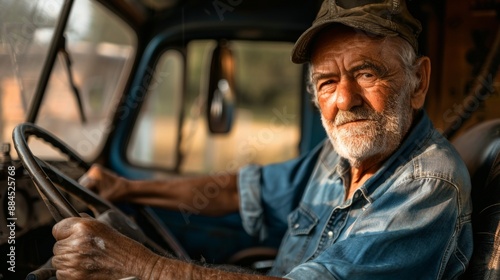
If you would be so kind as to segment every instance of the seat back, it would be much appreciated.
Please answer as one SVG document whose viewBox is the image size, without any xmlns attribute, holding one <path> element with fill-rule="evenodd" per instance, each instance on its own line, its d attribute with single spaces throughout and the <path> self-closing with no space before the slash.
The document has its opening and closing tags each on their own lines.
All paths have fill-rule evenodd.
<svg viewBox="0 0 500 280">
<path fill-rule="evenodd" d="M 467 166 L 471 177 L 472 189 L 471 193 L 473 206 L 472 220 L 474 236 L 474 248 L 471 260 L 465 274 L 461 279 L 500 279 L 500 118 L 480 124 L 474 127 L 464 134 L 460 136 L 452 142 L 464 160 Z"/>
</svg>

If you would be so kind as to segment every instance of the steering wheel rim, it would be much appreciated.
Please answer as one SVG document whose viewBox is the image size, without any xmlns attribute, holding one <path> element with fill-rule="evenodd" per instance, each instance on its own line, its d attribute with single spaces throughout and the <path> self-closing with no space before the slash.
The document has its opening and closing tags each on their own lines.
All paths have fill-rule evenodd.
<svg viewBox="0 0 500 280">
<path fill-rule="evenodd" d="M 120 210 L 112 204 L 86 188 L 82 186 L 77 182 L 54 167 L 33 155 L 27 144 L 27 138 L 30 136 L 35 136 L 47 142 L 69 157 L 72 162 L 76 162 L 78 166 L 86 170 L 91 166 L 83 160 L 78 154 L 56 137 L 44 129 L 31 123 L 22 123 L 15 127 L 13 131 L 13 138 L 14 146 L 21 161 L 28 173 L 44 202 L 47 206 L 52 215 L 57 222 L 65 218 L 72 217 L 80 217 L 79 213 L 54 184 L 51 180 L 57 180 L 58 185 L 66 192 L 76 197 L 87 205 L 94 213 L 97 219 L 105 212 L 108 216 L 104 218 L 108 222 L 114 222 L 108 219 L 125 219 L 125 221 L 120 221 L 111 225 L 120 231 L 123 226 L 132 228 L 135 232 L 121 232 L 132 238 L 145 244 L 161 253 L 167 253 L 164 249 L 148 238 L 137 225 L 136 223 L 131 220 Z M 171 234 L 168 230 L 155 223 L 155 219 L 149 219 L 148 222 L 150 222 L 173 252 L 181 259 L 189 260 L 189 256 Z"/>
<path fill-rule="evenodd" d="M 13 138 L 14 146 L 23 165 L 28 172 L 37 189 L 56 222 L 68 217 L 80 217 L 78 212 L 54 185 L 45 172 L 42 167 L 41 160 L 36 159 L 29 148 L 27 142 L 29 136 L 36 136 L 46 141 L 61 151 L 80 164 L 84 161 L 74 152 L 60 141 L 53 135 L 39 127 L 29 123 L 24 123 L 15 127 L 13 133 Z"/>
</svg>

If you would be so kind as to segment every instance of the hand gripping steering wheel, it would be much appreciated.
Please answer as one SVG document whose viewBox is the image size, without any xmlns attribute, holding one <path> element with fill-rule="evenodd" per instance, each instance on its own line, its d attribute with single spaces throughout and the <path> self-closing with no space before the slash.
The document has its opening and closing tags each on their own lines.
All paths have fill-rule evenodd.
<svg viewBox="0 0 500 280">
<path fill-rule="evenodd" d="M 87 205 L 94 214 L 96 219 L 111 226 L 123 234 L 157 251 L 157 252 L 165 255 L 166 251 L 146 236 L 134 221 L 133 221 L 114 205 L 100 197 L 60 171 L 55 167 L 34 156 L 27 144 L 27 138 L 30 136 L 35 136 L 47 142 L 69 157 L 70 161 L 75 163 L 80 167 L 86 170 L 90 168 L 90 165 L 84 161 L 81 157 L 68 146 L 49 132 L 31 123 L 23 123 L 14 128 L 13 135 L 14 146 L 23 165 L 29 174 L 37 189 L 40 195 L 53 217 L 57 222 L 65 218 L 72 217 L 79 217 L 80 215 L 73 205 L 66 199 L 54 184 L 54 182 L 63 190 Z M 148 210 L 140 212 L 157 232 L 157 233 L 170 248 L 176 256 L 182 259 L 189 260 L 189 256 L 185 252 L 176 240 L 154 215 L 155 214 Z"/>
</svg>

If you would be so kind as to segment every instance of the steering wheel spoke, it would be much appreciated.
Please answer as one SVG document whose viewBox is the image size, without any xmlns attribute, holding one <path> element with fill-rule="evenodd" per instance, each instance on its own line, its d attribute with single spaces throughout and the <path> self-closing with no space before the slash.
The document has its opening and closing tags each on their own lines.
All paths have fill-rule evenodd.
<svg viewBox="0 0 500 280">
<path fill-rule="evenodd" d="M 117 209 L 114 205 L 109 202 L 102 199 L 98 195 L 84 187 L 80 185 L 77 181 L 70 177 L 65 174 L 55 167 L 43 161 L 36 157 L 35 156 L 36 161 L 42 168 L 51 181 L 56 184 L 65 192 L 70 194 L 75 197 L 80 201 L 86 204 L 94 214 L 96 217 L 101 214 L 111 209 Z"/>
</svg>

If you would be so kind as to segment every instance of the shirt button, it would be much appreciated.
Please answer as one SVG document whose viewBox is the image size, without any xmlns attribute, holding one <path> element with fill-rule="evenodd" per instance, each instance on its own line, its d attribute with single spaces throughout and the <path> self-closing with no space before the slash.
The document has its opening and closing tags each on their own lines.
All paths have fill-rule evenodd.
<svg viewBox="0 0 500 280">
<path fill-rule="evenodd" d="M 331 231 L 330 230 L 327 234 L 329 239 L 332 239 L 333 237 L 333 232 Z"/>
<path fill-rule="evenodd" d="M 297 229 L 301 226 L 297 223 L 295 224 L 294 224 L 293 228 L 296 229 Z"/>
</svg>

